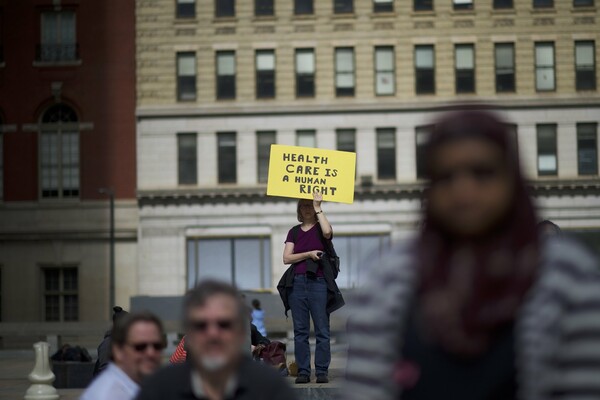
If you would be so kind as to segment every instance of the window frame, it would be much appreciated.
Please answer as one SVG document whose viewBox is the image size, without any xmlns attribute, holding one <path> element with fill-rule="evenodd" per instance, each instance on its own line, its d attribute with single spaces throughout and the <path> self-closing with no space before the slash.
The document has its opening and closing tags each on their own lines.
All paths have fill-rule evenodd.
<svg viewBox="0 0 600 400">
<path fill-rule="evenodd" d="M 354 0 L 333 0 L 333 13 L 336 14 L 353 14 L 354 12 Z"/>
<path fill-rule="evenodd" d="M 235 100 L 237 95 L 236 81 L 237 77 L 237 63 L 236 52 L 233 50 L 220 50 L 215 52 L 215 71 L 216 75 L 215 80 L 216 85 L 215 90 L 217 100 Z M 231 57 L 233 64 L 233 74 L 220 73 L 220 57 Z"/>
<path fill-rule="evenodd" d="M 598 122 L 579 122 L 576 124 L 577 156 L 578 176 L 598 176 Z M 587 127 L 592 127 L 591 131 L 593 131 L 592 135 L 593 137 L 594 144 L 591 148 L 593 149 L 594 155 L 594 160 L 593 167 L 591 172 L 583 172 L 582 170 L 581 149 L 582 151 L 581 140 L 590 140 L 590 138 L 583 138 L 581 137 L 583 133 L 587 133 L 589 132 L 581 132 L 581 130 Z"/>
<path fill-rule="evenodd" d="M 236 16 L 236 7 L 235 0 L 214 0 L 215 18 L 232 18 Z"/>
<path fill-rule="evenodd" d="M 178 19 L 196 19 L 196 0 L 175 0 L 175 17 Z M 193 4 L 190 7 L 189 4 Z M 183 6 L 187 4 L 188 6 Z M 191 8 L 191 13 L 190 11 Z"/>
<path fill-rule="evenodd" d="M 198 157 L 197 153 L 198 149 L 198 137 L 197 132 L 177 132 L 177 151 L 178 173 L 178 186 L 189 186 L 198 184 Z M 182 140 L 193 138 L 193 152 L 188 155 L 182 154 Z M 188 181 L 181 178 L 186 174 L 190 174 L 193 178 Z"/>
<path fill-rule="evenodd" d="M 493 2 L 492 6 L 494 10 L 500 10 L 513 9 L 514 7 L 514 0 L 493 0 Z M 509 3 L 510 4 L 505 4 L 505 3 Z"/>
<path fill-rule="evenodd" d="M 355 75 L 356 67 L 356 63 L 354 47 L 334 47 L 334 78 L 336 97 L 354 97 L 356 89 L 356 80 Z M 338 52 L 351 52 L 351 70 L 347 71 L 340 71 L 338 63 Z M 338 78 L 340 75 L 347 76 L 347 75 L 351 76 L 352 80 L 352 88 L 343 88 L 338 86 Z"/>
<path fill-rule="evenodd" d="M 474 8 L 474 1 L 472 0 L 454 0 L 452 1 L 453 5 L 453 10 L 456 11 L 473 10 Z"/>
<path fill-rule="evenodd" d="M 254 0 L 254 16 L 258 17 L 275 16 L 275 9 L 274 0 Z M 266 12 L 259 10 L 267 10 Z"/>
<path fill-rule="evenodd" d="M 295 132 L 296 142 L 296 146 L 300 146 L 307 147 L 317 148 L 317 143 L 316 130 L 314 129 L 297 129 Z M 301 143 L 300 137 L 302 136 L 308 136 L 312 137 L 314 144 L 313 146 L 305 146 Z"/>
<path fill-rule="evenodd" d="M 377 162 L 377 181 L 397 181 L 397 133 L 395 127 L 380 127 L 376 129 L 376 140 Z M 382 147 L 382 138 L 383 134 L 391 134 L 393 141 L 393 146 L 391 150 L 387 147 Z M 393 167 L 391 171 L 384 173 L 384 171 L 386 164 L 383 159 L 386 153 L 381 153 L 386 150 L 390 153 L 386 156 L 391 156 L 393 163 L 390 163 Z M 385 160 L 389 163 L 390 160 Z"/>
<path fill-rule="evenodd" d="M 415 176 L 417 180 L 423 180 L 427 178 L 426 164 L 424 159 L 425 155 L 425 147 L 430 136 L 432 131 L 433 125 L 422 125 L 420 126 L 415 126 Z M 426 135 L 427 137 L 423 143 L 419 141 L 419 135 Z"/>
<path fill-rule="evenodd" d="M 476 60 L 475 43 L 457 43 L 454 47 L 454 60 L 455 82 L 455 94 L 475 94 L 477 89 L 476 80 Z M 472 54 L 472 68 L 458 68 L 458 48 L 470 49 Z M 465 74 L 470 71 L 470 76 L 468 77 L 470 80 L 471 89 L 459 89 L 459 79 L 466 79 L 467 77 L 461 75 L 460 73 Z"/>
<path fill-rule="evenodd" d="M 413 49 L 414 64 L 415 82 L 415 95 L 427 95 L 436 93 L 436 85 L 435 72 L 436 60 L 435 45 L 431 44 L 422 44 L 418 45 L 415 45 Z M 432 57 L 432 68 L 419 68 L 417 61 L 418 59 L 417 54 L 419 50 L 430 50 Z M 420 82 L 422 82 L 424 77 L 422 75 L 429 72 L 431 80 L 431 89 L 429 90 L 422 88 Z"/>
<path fill-rule="evenodd" d="M 296 48 L 294 54 L 295 72 L 296 94 L 296 98 L 312 98 L 316 97 L 316 56 L 314 48 Z M 298 56 L 303 53 L 308 53 L 312 54 L 312 73 L 298 73 Z M 310 85 L 310 94 L 308 90 L 302 93 L 301 94 L 301 90 L 308 89 L 308 85 Z"/>
<path fill-rule="evenodd" d="M 547 9 L 554 8 L 554 0 L 532 0 L 532 7 L 535 9 Z"/>
<path fill-rule="evenodd" d="M 217 164 L 218 184 L 236 184 L 238 179 L 237 172 L 237 132 L 233 131 L 225 131 L 221 132 L 217 132 Z M 223 145 L 221 141 L 233 140 L 233 145 Z M 225 153 L 227 148 L 231 149 L 232 154 Z"/>
<path fill-rule="evenodd" d="M 314 0 L 294 0 L 294 16 L 310 15 L 314 15 Z"/>
<path fill-rule="evenodd" d="M 574 42 L 575 80 L 575 85 L 576 91 L 596 91 L 597 87 L 596 64 L 596 48 L 594 40 L 578 40 Z M 584 66 L 583 68 L 577 64 L 577 55 L 578 47 L 584 45 L 590 45 L 592 52 L 592 66 Z M 581 76 L 586 72 L 588 72 L 589 78 L 589 85 L 585 85 L 586 80 Z"/>
<path fill-rule="evenodd" d="M 276 62 L 277 62 L 275 50 L 273 49 L 256 49 L 255 52 L 255 73 L 256 87 L 255 87 L 257 99 L 272 99 L 276 97 Z M 273 70 L 263 70 L 259 69 L 259 56 L 264 54 L 265 55 L 270 54 L 273 58 Z M 266 93 L 266 91 L 260 90 L 269 84 L 269 78 L 272 83 L 272 93 Z M 270 79 L 268 76 L 270 73 Z"/>
<path fill-rule="evenodd" d="M 558 152 L 558 147 L 557 143 L 558 139 L 557 124 L 555 123 L 545 123 L 543 124 L 536 124 L 536 164 L 538 177 L 553 176 L 558 176 L 559 167 Z M 552 128 L 553 132 L 553 153 L 540 153 L 540 136 L 542 128 Z M 549 155 L 554 156 L 555 158 L 555 169 L 550 171 L 542 171 L 540 168 L 540 157 Z"/>
<path fill-rule="evenodd" d="M 62 266 L 48 265 L 41 265 L 42 309 L 42 320 L 46 322 L 78 322 L 80 318 L 80 278 L 79 267 L 75 265 L 66 265 Z M 66 319 L 66 312 L 65 297 L 67 296 L 75 296 L 76 298 L 77 311 L 74 319 Z M 58 319 L 49 319 L 47 307 L 48 305 L 48 297 L 58 297 Z M 47 289 L 47 278 L 46 271 L 58 271 L 58 290 L 51 290 Z M 74 290 L 65 289 L 65 273 L 67 270 L 71 271 L 75 271 L 75 275 L 77 280 L 77 288 Z"/>
<path fill-rule="evenodd" d="M 495 83 L 495 87 L 496 93 L 516 93 L 516 75 L 515 52 L 515 47 L 514 42 L 498 42 L 494 44 L 494 65 Z M 498 66 L 498 48 L 510 48 L 512 52 L 512 63 L 511 68 Z M 510 88 L 506 89 L 502 89 L 500 79 L 501 75 L 500 71 L 511 71 L 503 75 L 512 75 L 510 84 Z"/>
<path fill-rule="evenodd" d="M 535 80 L 535 84 L 536 92 L 551 92 L 556 91 L 556 55 L 555 42 L 551 41 L 542 41 L 540 42 L 534 42 L 534 62 Z M 551 47 L 552 51 L 552 66 L 542 65 L 538 65 L 538 58 L 537 54 L 538 50 L 538 45 L 539 47 L 546 46 Z M 538 74 L 545 70 L 551 70 L 553 75 L 553 79 L 552 88 L 544 89 L 539 87 Z"/>
<path fill-rule="evenodd" d="M 595 1 L 593 0 L 573 0 L 572 6 L 575 8 L 582 7 L 594 7 L 595 5 Z M 585 1 L 589 3 L 587 4 L 578 4 L 578 2 L 582 2 Z"/>
<path fill-rule="evenodd" d="M 36 49 L 36 61 L 43 63 L 59 64 L 76 62 L 80 60 L 79 47 L 77 39 L 77 13 L 75 9 L 71 8 L 65 8 L 60 10 L 48 9 L 44 9 L 39 13 L 40 41 Z M 56 30 L 51 41 L 47 42 L 44 33 L 45 15 L 56 15 Z M 63 25 L 66 14 L 72 14 L 73 18 L 73 24 L 72 28 L 73 34 L 72 43 L 63 41 Z"/>
<path fill-rule="evenodd" d="M 434 7 L 433 0 L 413 0 L 413 11 L 417 12 L 426 11 L 433 11 Z"/>
<path fill-rule="evenodd" d="M 394 0 L 373 0 L 373 13 L 390 13 L 394 12 Z"/>
<path fill-rule="evenodd" d="M 274 130 L 263 130 L 259 131 L 256 131 L 255 136 L 256 134 L 257 164 L 257 183 L 262 184 L 267 183 L 268 179 L 269 166 L 270 162 L 270 148 L 272 144 L 277 144 L 277 132 Z M 272 140 L 261 143 L 261 137 L 271 138 Z M 263 149 L 267 148 L 267 152 L 261 153 L 261 149 L 265 150 Z M 264 144 L 269 143 L 268 145 Z"/>
<path fill-rule="evenodd" d="M 194 102 L 197 98 L 197 57 L 196 52 L 184 51 L 182 52 L 176 52 L 176 90 L 177 102 Z M 185 57 L 190 57 L 193 59 L 194 71 L 194 75 L 182 75 L 180 69 L 180 59 Z M 189 88 L 194 88 L 193 92 L 191 91 L 187 92 L 183 90 Z M 188 78 L 189 82 L 184 79 Z"/>
<path fill-rule="evenodd" d="M 374 91 L 376 96 L 396 96 L 396 62 L 395 47 L 386 45 L 384 46 L 374 46 L 374 76 L 375 74 Z M 378 84 L 379 74 L 391 74 L 392 80 L 392 89 L 390 93 L 380 93 L 378 90 Z M 383 51 L 386 50 L 390 50 L 392 63 L 391 70 L 383 69 L 379 69 L 377 58 L 378 60 L 377 53 L 379 51 Z"/>
</svg>

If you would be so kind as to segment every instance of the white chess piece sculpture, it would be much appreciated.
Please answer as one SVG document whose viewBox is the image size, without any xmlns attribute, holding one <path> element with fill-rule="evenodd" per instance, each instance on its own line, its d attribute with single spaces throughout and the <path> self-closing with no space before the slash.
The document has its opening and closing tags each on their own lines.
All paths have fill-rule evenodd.
<svg viewBox="0 0 600 400">
<path fill-rule="evenodd" d="M 55 376 L 50 368 L 49 353 L 49 344 L 45 342 L 38 342 L 33 345 L 35 353 L 35 365 L 32 371 L 28 376 L 29 380 L 32 384 L 26 392 L 24 399 L 27 400 L 58 400 L 59 396 L 56 390 L 51 384 L 55 380 Z"/>
</svg>

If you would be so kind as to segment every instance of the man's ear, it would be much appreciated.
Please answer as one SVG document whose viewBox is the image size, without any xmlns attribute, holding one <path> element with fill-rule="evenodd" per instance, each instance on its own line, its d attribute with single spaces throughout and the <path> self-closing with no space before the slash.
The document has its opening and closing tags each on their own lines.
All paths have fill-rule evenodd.
<svg viewBox="0 0 600 400">
<path fill-rule="evenodd" d="M 114 343 L 111 347 L 111 357 L 114 362 L 119 363 L 124 358 L 123 349 L 115 344 Z"/>
</svg>

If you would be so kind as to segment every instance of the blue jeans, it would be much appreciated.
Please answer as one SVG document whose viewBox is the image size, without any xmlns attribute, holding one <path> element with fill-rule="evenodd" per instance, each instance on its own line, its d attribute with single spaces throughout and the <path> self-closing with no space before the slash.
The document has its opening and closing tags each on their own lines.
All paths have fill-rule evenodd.
<svg viewBox="0 0 600 400">
<path fill-rule="evenodd" d="M 295 275 L 293 288 L 289 298 L 289 302 L 292 314 L 294 329 L 295 357 L 298 368 L 298 375 L 311 375 L 310 361 L 311 353 L 309 342 L 310 320 L 312 316 L 316 337 L 315 366 L 316 375 L 327 375 L 331 358 L 330 345 L 330 331 L 329 316 L 326 311 L 327 299 L 327 285 L 325 279 L 320 277 L 314 278 L 309 278 L 305 275 Z"/>
</svg>

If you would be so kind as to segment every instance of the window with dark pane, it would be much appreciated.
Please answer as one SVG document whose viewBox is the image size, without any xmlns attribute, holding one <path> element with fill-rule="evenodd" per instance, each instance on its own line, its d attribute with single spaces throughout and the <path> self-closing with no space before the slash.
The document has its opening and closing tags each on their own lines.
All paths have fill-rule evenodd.
<svg viewBox="0 0 600 400">
<path fill-rule="evenodd" d="M 237 162 L 236 139 L 236 132 L 220 132 L 217 134 L 218 140 L 218 177 L 219 183 L 236 183 L 237 179 Z"/>
<path fill-rule="evenodd" d="M 550 8 L 554 7 L 554 0 L 533 0 L 533 7 L 536 8 Z"/>
<path fill-rule="evenodd" d="M 271 145 L 276 143 L 276 131 L 256 131 L 257 145 L 257 179 L 259 183 L 266 183 L 268 180 L 268 171 L 269 167 L 270 153 Z"/>
<path fill-rule="evenodd" d="M 394 0 L 373 0 L 373 10 L 375 13 L 382 12 L 390 12 L 394 11 Z"/>
<path fill-rule="evenodd" d="M 216 53 L 217 71 L 217 99 L 235 99 L 236 95 L 236 72 L 235 51 L 219 51 Z"/>
<path fill-rule="evenodd" d="M 433 0 L 413 0 L 413 7 L 414 11 L 429 11 L 433 10 Z"/>
<path fill-rule="evenodd" d="M 497 43 L 495 46 L 495 68 L 496 88 L 496 92 L 515 92 L 515 68 L 514 47 L 514 43 Z"/>
<path fill-rule="evenodd" d="M 454 10 L 468 10 L 473 9 L 473 0 L 453 0 L 453 6 Z"/>
<path fill-rule="evenodd" d="M 276 90 L 275 76 L 275 54 L 274 50 L 256 50 L 256 98 L 274 98 Z"/>
<path fill-rule="evenodd" d="M 255 16 L 270 16 L 274 15 L 274 0 L 254 0 L 255 10 Z"/>
<path fill-rule="evenodd" d="M 235 17 L 235 0 L 215 0 L 215 17 Z"/>
<path fill-rule="evenodd" d="M 578 163 L 578 175 L 598 175 L 598 156 L 597 123 L 577 123 L 577 141 Z"/>
<path fill-rule="evenodd" d="M 296 68 L 296 93 L 297 97 L 315 97 L 315 66 L 314 49 L 297 49 L 295 54 Z"/>
<path fill-rule="evenodd" d="M 311 129 L 307 129 L 303 130 L 296 130 L 296 145 L 303 147 L 316 147 L 316 131 Z"/>
<path fill-rule="evenodd" d="M 193 52 L 178 52 L 176 56 L 177 62 L 177 97 L 179 101 L 192 101 L 196 99 L 196 54 Z"/>
<path fill-rule="evenodd" d="M 554 47 L 554 42 L 539 42 L 535 44 L 535 58 L 536 80 L 536 89 L 539 91 L 551 91 L 555 90 L 555 70 Z"/>
<path fill-rule="evenodd" d="M 79 301 L 78 294 L 79 286 L 78 269 L 75 267 L 53 267 L 42 269 L 44 282 L 44 291 L 43 295 L 44 303 L 44 321 L 77 321 L 79 313 Z"/>
<path fill-rule="evenodd" d="M 496 9 L 510 9 L 514 7 L 513 2 L 513 0 L 493 0 L 493 8 Z"/>
<path fill-rule="evenodd" d="M 395 94 L 395 54 L 393 46 L 379 46 L 375 48 L 375 91 L 376 95 L 391 95 Z"/>
<path fill-rule="evenodd" d="M 294 0 L 294 14 L 297 15 L 309 15 L 314 13 L 314 9 L 313 0 Z"/>
<path fill-rule="evenodd" d="M 333 0 L 334 4 L 334 13 L 339 14 L 349 13 L 353 13 L 354 11 L 354 1 L 352 0 Z"/>
<path fill-rule="evenodd" d="M 196 0 L 177 0 L 176 7 L 176 14 L 177 18 L 196 18 Z"/>
<path fill-rule="evenodd" d="M 377 148 L 377 175 L 379 180 L 396 180 L 396 128 L 376 128 Z"/>
<path fill-rule="evenodd" d="M 356 153 L 356 129 L 350 128 L 341 128 L 336 130 L 336 134 L 337 150 L 342 151 L 352 152 Z"/>
<path fill-rule="evenodd" d="M 595 4 L 594 0 L 573 0 L 573 6 L 576 7 L 591 7 L 595 5 Z"/>
<path fill-rule="evenodd" d="M 596 76 L 595 53 L 595 41 L 576 41 L 575 46 L 576 88 L 578 91 L 589 90 L 596 90 Z"/>
<path fill-rule="evenodd" d="M 46 11 L 41 13 L 41 24 L 40 28 L 41 36 L 41 42 L 36 49 L 36 60 L 44 62 L 55 62 L 74 61 L 79 59 L 78 49 L 78 45 L 76 41 L 76 16 L 75 12 L 67 10 L 59 11 Z"/>
<path fill-rule="evenodd" d="M 475 67 L 474 46 L 471 44 L 457 44 L 455 47 L 455 87 L 456 93 L 475 93 Z"/>
<path fill-rule="evenodd" d="M 417 179 L 424 179 L 426 176 L 425 148 L 430 136 L 431 132 L 432 126 L 420 126 L 415 128 L 415 142 L 416 146 L 415 150 L 416 164 L 416 173 Z"/>
<path fill-rule="evenodd" d="M 547 175 L 557 175 L 558 170 L 557 149 L 556 124 L 539 124 L 536 126 L 537 130 L 537 145 L 538 175 L 542 176 Z"/>
<path fill-rule="evenodd" d="M 431 94 L 435 93 L 435 60 L 434 45 L 417 45 L 415 48 L 415 86 L 417 94 Z"/>
<path fill-rule="evenodd" d="M 355 92 L 354 65 L 354 48 L 351 47 L 335 48 L 335 72 L 336 96 L 354 96 Z"/>
<path fill-rule="evenodd" d="M 179 185 L 193 185 L 197 184 L 197 133 L 177 133 L 178 155 L 178 181 Z"/>
</svg>

